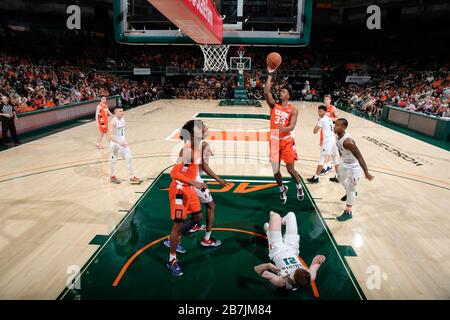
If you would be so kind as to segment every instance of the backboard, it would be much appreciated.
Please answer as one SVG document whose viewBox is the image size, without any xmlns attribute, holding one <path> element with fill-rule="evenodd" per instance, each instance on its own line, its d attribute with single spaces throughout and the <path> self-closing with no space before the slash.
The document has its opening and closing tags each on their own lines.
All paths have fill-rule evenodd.
<svg viewBox="0 0 450 320">
<path fill-rule="evenodd" d="M 312 8 L 312 0 L 192 0 L 193 2 L 202 1 L 214 1 L 217 9 L 222 17 L 224 25 L 223 44 L 235 45 L 266 46 L 304 46 L 309 43 L 310 35 Z M 195 44 L 190 38 L 184 35 L 181 31 L 146 0 L 113 0 L 115 36 L 117 42 L 128 44 L 140 44 L 153 45 L 160 44 L 191 45 Z"/>
</svg>

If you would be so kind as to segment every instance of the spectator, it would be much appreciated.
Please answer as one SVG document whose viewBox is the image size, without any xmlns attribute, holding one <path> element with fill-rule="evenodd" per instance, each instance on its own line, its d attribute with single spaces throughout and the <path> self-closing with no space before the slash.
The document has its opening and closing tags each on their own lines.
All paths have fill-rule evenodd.
<svg viewBox="0 0 450 320">
<path fill-rule="evenodd" d="M 448 105 L 445 109 L 445 110 L 442 115 L 442 118 L 450 118 L 450 108 Z"/>
</svg>

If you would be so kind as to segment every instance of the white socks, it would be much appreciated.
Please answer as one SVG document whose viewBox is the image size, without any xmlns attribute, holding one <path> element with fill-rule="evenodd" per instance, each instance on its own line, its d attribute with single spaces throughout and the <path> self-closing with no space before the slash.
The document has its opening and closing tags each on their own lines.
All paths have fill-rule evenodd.
<svg viewBox="0 0 450 320">
<path fill-rule="evenodd" d="M 205 232 L 204 240 L 205 238 L 205 240 L 209 240 L 212 232 L 211 231 L 209 232 Z"/>
<path fill-rule="evenodd" d="M 110 162 L 110 176 L 114 176 L 115 175 L 115 171 L 117 159 L 115 156 L 112 156 Z"/>
<path fill-rule="evenodd" d="M 129 173 L 131 176 L 135 176 L 134 175 L 133 162 L 132 164 L 133 159 L 131 157 L 127 157 L 127 164 Z"/>
</svg>

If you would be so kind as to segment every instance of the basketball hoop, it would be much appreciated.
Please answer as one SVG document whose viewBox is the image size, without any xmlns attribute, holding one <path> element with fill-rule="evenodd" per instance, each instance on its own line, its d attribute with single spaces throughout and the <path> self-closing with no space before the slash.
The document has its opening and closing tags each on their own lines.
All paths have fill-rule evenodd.
<svg viewBox="0 0 450 320">
<path fill-rule="evenodd" d="M 204 66 L 203 71 L 226 71 L 230 69 L 227 62 L 227 56 L 229 48 L 229 45 L 200 45 L 204 58 Z"/>
<path fill-rule="evenodd" d="M 245 51 L 245 47 L 243 46 L 239 46 L 239 49 L 238 47 L 237 53 L 240 58 L 244 57 Z"/>
</svg>

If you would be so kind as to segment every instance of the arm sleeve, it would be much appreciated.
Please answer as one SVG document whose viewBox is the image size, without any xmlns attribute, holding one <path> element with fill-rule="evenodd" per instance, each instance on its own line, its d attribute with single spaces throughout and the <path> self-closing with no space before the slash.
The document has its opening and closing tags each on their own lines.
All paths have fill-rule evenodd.
<svg viewBox="0 0 450 320">
<path fill-rule="evenodd" d="M 184 165 L 181 163 L 177 163 L 173 168 L 170 175 L 173 179 L 177 180 L 184 183 L 189 184 L 190 180 L 182 173 L 182 170 Z"/>
</svg>

